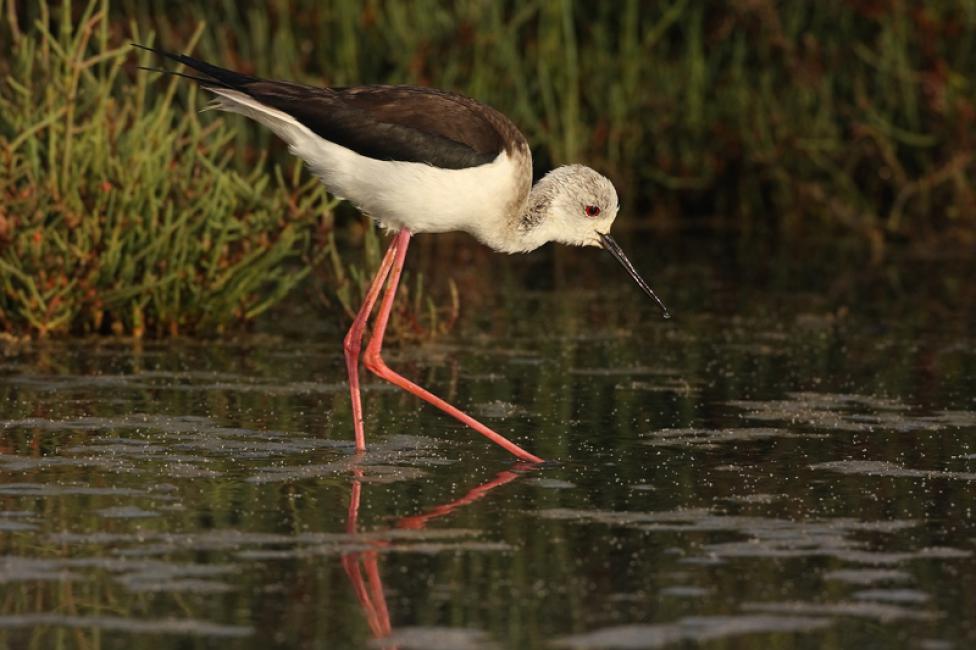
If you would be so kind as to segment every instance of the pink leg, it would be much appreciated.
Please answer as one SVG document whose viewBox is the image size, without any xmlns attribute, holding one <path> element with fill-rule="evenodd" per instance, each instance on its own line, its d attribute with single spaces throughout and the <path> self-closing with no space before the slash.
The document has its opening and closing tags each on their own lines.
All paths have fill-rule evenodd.
<svg viewBox="0 0 976 650">
<path fill-rule="evenodd" d="M 355 447 L 357 452 L 365 451 L 365 443 L 363 417 L 358 370 L 358 363 L 362 340 L 367 321 L 385 280 L 388 275 L 394 259 L 398 238 L 394 237 L 386 252 L 361 308 L 351 326 L 344 340 L 344 346 L 351 397 L 355 436 Z"/>
<path fill-rule="evenodd" d="M 542 459 L 526 451 L 453 406 L 390 369 L 381 358 L 383 338 L 402 271 L 411 233 L 405 227 L 397 235 L 395 241 L 396 253 L 388 285 L 374 327 L 374 333 L 367 346 L 364 361 L 365 366 L 377 375 L 430 403 L 477 431 L 519 458 L 535 463 L 542 462 Z"/>
</svg>

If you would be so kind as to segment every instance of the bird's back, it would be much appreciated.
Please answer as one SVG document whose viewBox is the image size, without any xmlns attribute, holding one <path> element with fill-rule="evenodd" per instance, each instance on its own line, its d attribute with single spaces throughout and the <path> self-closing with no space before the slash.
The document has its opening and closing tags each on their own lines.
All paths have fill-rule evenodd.
<svg viewBox="0 0 976 650">
<path fill-rule="evenodd" d="M 442 169 L 461 169 L 490 163 L 501 153 L 525 144 L 524 136 L 507 117 L 490 107 L 465 96 L 435 89 L 407 86 L 374 85 L 323 89 L 272 82 L 260 82 L 245 88 L 244 92 L 265 104 L 288 113 L 321 137 L 368 157 L 384 160 L 425 163 Z"/>
</svg>

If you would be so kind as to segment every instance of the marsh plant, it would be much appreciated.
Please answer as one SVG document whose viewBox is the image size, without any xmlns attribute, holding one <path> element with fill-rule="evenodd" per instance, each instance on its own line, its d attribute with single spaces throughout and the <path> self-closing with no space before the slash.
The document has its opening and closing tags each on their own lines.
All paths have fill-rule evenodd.
<svg viewBox="0 0 976 650">
<path fill-rule="evenodd" d="M 333 210 L 337 202 L 293 160 L 270 164 L 260 155 L 243 165 L 233 158 L 250 153 L 233 144 L 235 122 L 200 114 L 197 90 L 179 79 L 133 68 L 133 49 L 114 34 L 107 2 L 91 2 L 80 13 L 68 3 L 52 12 L 46 3 L 32 29 L 21 32 L 12 3 L 4 12 L 0 38 L 13 56 L 1 65 L 0 104 L 0 329 L 36 335 L 106 333 L 129 336 L 214 333 L 255 319 L 296 287 L 314 269 L 319 268 L 318 296 L 339 315 L 347 314 L 363 291 L 370 269 L 353 266 L 334 249 Z M 444 327 L 438 311 L 416 280 L 412 285 L 417 314 L 408 310 L 396 315 L 393 329 L 422 336 Z M 153 42 L 135 23 L 129 25 L 132 41 Z M 185 46 L 192 49 L 205 29 L 201 22 Z M 143 67 L 157 64 L 144 52 L 138 58 Z M 366 242 L 377 247 L 378 235 L 370 228 Z M 376 264 L 375 256 L 366 255 L 365 264 Z"/>
<path fill-rule="evenodd" d="M 187 51 L 249 73 L 316 84 L 405 83 L 435 86 L 470 94 L 506 112 L 527 133 L 538 170 L 580 159 L 611 176 L 623 193 L 626 223 L 638 227 L 701 218 L 734 232 L 803 247 L 811 232 L 846 236 L 879 260 L 891 240 L 967 247 L 976 242 L 974 127 L 976 118 L 976 10 L 970 3 L 778 3 L 771 0 L 721 4 L 675 2 L 489 2 L 306 0 L 177 3 L 97 0 L 59 3 L 0 1 L 0 329 L 38 334 L 108 332 L 132 335 L 217 331 L 253 320 L 302 283 L 330 313 L 346 319 L 362 295 L 380 237 L 357 216 L 334 221 L 332 200 L 269 133 L 241 118 L 197 113 L 205 102 L 191 86 L 134 68 L 157 63 L 128 49 L 129 40 Z M 411 312 L 394 315 L 393 331 L 426 335 L 446 329 L 457 312 L 449 281 L 430 286 L 417 274 L 409 282 Z M 335 248 L 334 241 L 365 243 L 365 249 Z"/>
<path fill-rule="evenodd" d="M 278 168 L 270 175 L 257 165 L 247 174 L 228 164 L 230 131 L 218 120 L 204 126 L 198 113 L 175 104 L 177 78 L 155 87 L 149 73 L 124 74 L 129 46 L 111 47 L 105 3 L 93 3 L 75 20 L 39 20 L 32 31 L 20 35 L 8 21 L 4 37 L 15 45 L 0 97 L 0 143 L 3 153 L 0 192 L 4 199 L 0 214 L 0 323 L 5 329 L 33 331 L 41 335 L 64 332 L 110 332 L 138 337 L 148 332 L 173 334 L 253 319 L 289 291 L 309 272 L 298 262 L 318 229 L 328 228 L 330 200 L 318 184 Z"/>
<path fill-rule="evenodd" d="M 976 199 L 970 180 L 976 173 L 973 133 L 976 128 L 976 7 L 972 2 L 779 2 L 768 0 L 730 3 L 560 0 L 524 1 L 353 0 L 201 3 L 174 10 L 171 4 L 117 0 L 116 11 L 157 29 L 167 42 L 185 43 L 198 19 L 211 25 L 195 52 L 259 74 L 320 84 L 408 83 L 440 87 L 469 94 L 509 114 L 530 139 L 539 172 L 561 163 L 583 161 L 612 177 L 621 192 L 630 222 L 649 224 L 703 217 L 747 233 L 777 232 L 804 238 L 813 230 L 852 237 L 882 253 L 886 242 L 901 239 L 976 242 Z M 268 134 L 241 131 L 241 139 L 268 141 Z"/>
</svg>

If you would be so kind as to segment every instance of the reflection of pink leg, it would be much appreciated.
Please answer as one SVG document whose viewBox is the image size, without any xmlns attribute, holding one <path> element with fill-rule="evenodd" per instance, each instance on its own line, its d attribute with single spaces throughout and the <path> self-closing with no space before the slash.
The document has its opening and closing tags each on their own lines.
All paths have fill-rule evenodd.
<svg viewBox="0 0 976 650">
<path fill-rule="evenodd" d="M 456 509 L 469 504 L 486 496 L 489 492 L 518 478 L 522 474 L 517 470 L 530 471 L 535 466 L 519 463 L 513 469 L 500 472 L 495 478 L 472 489 L 464 496 L 454 501 L 437 506 L 420 515 L 401 518 L 397 523 L 397 528 L 408 529 L 423 529 L 429 520 L 448 515 Z"/>
<path fill-rule="evenodd" d="M 361 494 L 362 488 L 361 481 L 363 473 L 361 468 L 357 467 L 354 470 L 354 477 L 347 514 L 347 521 L 346 532 L 351 535 L 357 533 L 358 521 L 358 512 L 360 504 Z"/>
<path fill-rule="evenodd" d="M 382 538 L 370 542 L 372 549 L 342 555 L 342 564 L 365 616 L 368 625 L 381 650 L 397 650 L 396 645 L 384 640 L 393 632 L 378 565 L 379 550 L 389 545 L 391 540 Z M 447 515 L 459 508 L 485 497 L 489 492 L 516 479 L 538 466 L 518 463 L 511 469 L 499 473 L 492 479 L 472 489 L 464 496 L 451 502 L 434 507 L 422 515 L 403 518 L 398 522 L 397 528 L 423 529 L 430 520 Z M 362 491 L 362 467 L 353 467 L 354 476 L 348 510 L 346 531 L 350 535 L 358 534 L 358 513 Z M 367 575 L 364 581 L 363 567 Z"/>
<path fill-rule="evenodd" d="M 389 636 L 392 630 L 382 582 L 378 568 L 378 555 L 374 550 L 361 553 L 351 553 L 342 556 L 342 564 L 365 615 L 367 622 L 374 637 L 380 639 Z M 358 512 L 361 494 L 361 481 L 362 471 L 358 467 L 355 471 L 356 477 L 353 482 L 347 518 L 347 534 L 357 534 Z M 360 558 L 365 566 L 369 589 L 364 581 L 360 564 Z M 384 649 L 392 646 L 382 645 Z"/>
<path fill-rule="evenodd" d="M 394 238 L 387 250 L 363 303 L 344 340 L 344 346 L 352 405 L 352 414 L 354 425 L 356 452 L 361 452 L 365 450 L 364 426 L 359 383 L 358 365 L 361 343 L 368 318 L 392 265 L 398 239 Z"/>
<path fill-rule="evenodd" d="M 378 566 L 378 553 L 374 551 L 364 552 L 362 557 L 370 589 L 372 601 L 375 605 L 375 613 L 379 630 L 376 637 L 385 637 L 390 635 L 392 631 L 389 612 L 387 606 L 383 585 Z"/>
<path fill-rule="evenodd" d="M 359 563 L 360 554 L 351 554 L 342 556 L 342 564 L 365 615 L 367 622 L 374 637 L 380 639 L 390 635 L 392 630 L 386 606 L 382 583 L 378 571 L 376 552 L 368 552 L 363 554 L 364 561 L 370 586 L 368 591 L 364 582 Z M 374 606 L 374 599 L 378 601 Z"/>
<path fill-rule="evenodd" d="M 382 378 L 419 397 L 459 420 L 521 459 L 536 463 L 543 462 L 542 459 L 526 451 L 453 406 L 388 368 L 381 357 L 383 338 L 402 271 L 411 233 L 406 229 L 402 229 L 395 238 L 396 253 L 388 285 L 375 322 L 373 335 L 367 346 L 363 362 L 367 368 Z"/>
</svg>

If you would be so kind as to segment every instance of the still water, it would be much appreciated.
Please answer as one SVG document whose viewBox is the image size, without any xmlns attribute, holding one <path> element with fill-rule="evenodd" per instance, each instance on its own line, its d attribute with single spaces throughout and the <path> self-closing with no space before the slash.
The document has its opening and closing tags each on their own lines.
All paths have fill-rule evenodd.
<svg viewBox="0 0 976 650">
<path fill-rule="evenodd" d="M 389 348 L 387 362 L 551 462 L 527 467 L 413 397 L 368 379 L 364 396 L 369 451 L 356 458 L 337 325 L 329 318 L 285 311 L 253 335 L 220 341 L 145 343 L 91 340 L 36 345 L 0 356 L 0 641 L 2 648 L 716 648 L 966 648 L 976 646 L 976 361 L 971 260 L 940 261 L 903 255 L 881 265 L 827 248 L 816 264 L 785 245 L 776 256 L 740 250 L 665 240 L 634 258 L 677 316 L 667 322 L 612 262 L 596 251 L 562 251 L 511 259 L 453 252 L 467 311 L 461 327 L 433 344 Z M 419 245 L 417 265 L 439 252 Z"/>
</svg>

